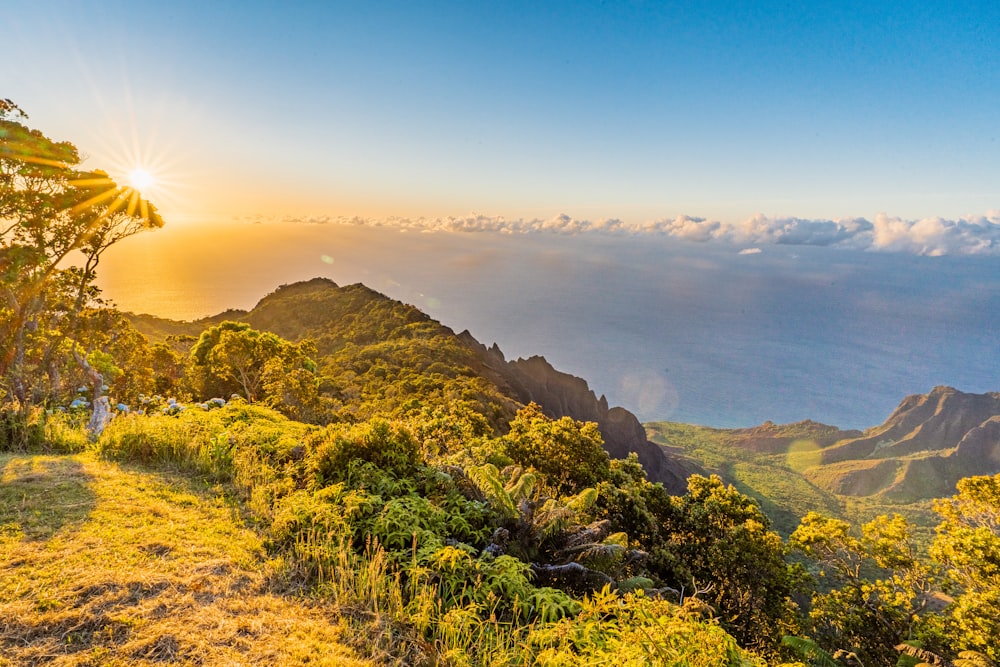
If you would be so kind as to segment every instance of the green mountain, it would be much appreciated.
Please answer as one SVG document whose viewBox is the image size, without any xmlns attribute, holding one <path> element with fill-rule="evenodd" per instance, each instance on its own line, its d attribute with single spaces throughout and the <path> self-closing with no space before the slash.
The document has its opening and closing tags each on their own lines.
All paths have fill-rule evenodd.
<svg viewBox="0 0 1000 667">
<path fill-rule="evenodd" d="M 312 340 L 322 372 L 329 378 L 328 397 L 341 405 L 347 419 L 360 420 L 394 411 L 406 415 L 413 394 L 436 395 L 443 403 L 460 403 L 481 414 L 501 430 L 520 406 L 534 401 L 548 417 L 597 422 L 607 451 L 614 458 L 624 458 L 635 452 L 652 482 L 662 482 L 669 492 L 681 495 L 686 489 L 686 478 L 701 468 L 689 461 L 679 460 L 649 441 L 636 416 L 621 407 L 610 407 L 603 396 L 598 398 L 584 380 L 556 370 L 542 356 L 508 361 L 496 345 L 487 348 L 466 331 L 457 334 L 414 307 L 389 298 L 360 284 L 340 286 L 328 279 L 320 278 L 280 287 L 248 311 L 233 310 L 191 322 L 180 322 L 147 315 L 128 315 L 133 325 L 153 342 L 171 342 L 184 353 L 205 329 L 227 320 L 247 323 L 254 329 L 271 332 L 293 342 Z"/>
<path fill-rule="evenodd" d="M 719 429 L 657 421 L 646 425 L 650 439 L 678 458 L 685 458 L 735 484 L 740 491 L 756 499 L 785 535 L 795 528 L 799 519 L 811 510 L 854 521 L 888 511 L 901 512 L 920 525 L 928 526 L 937 520 L 929 510 L 929 501 L 955 494 L 957 481 L 968 476 L 1000 474 L 1000 393 L 968 394 L 949 387 L 937 387 L 927 394 L 906 397 L 883 424 L 863 431 L 845 431 L 809 420 L 780 426 L 769 422 L 750 429 Z"/>
</svg>

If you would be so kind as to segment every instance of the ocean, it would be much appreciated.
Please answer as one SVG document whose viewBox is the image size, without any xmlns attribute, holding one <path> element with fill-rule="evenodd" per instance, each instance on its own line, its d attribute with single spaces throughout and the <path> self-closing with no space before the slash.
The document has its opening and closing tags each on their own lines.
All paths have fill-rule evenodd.
<svg viewBox="0 0 1000 667">
<path fill-rule="evenodd" d="M 415 305 L 456 331 L 467 329 L 486 346 L 496 342 L 508 358 L 543 355 L 558 369 L 585 378 L 596 393 L 634 412 L 642 421 L 673 420 L 722 427 L 752 426 L 767 420 L 784 423 L 808 418 L 846 428 L 866 428 L 881 423 L 904 396 L 947 384 L 968 392 L 1000 391 L 1000 262 L 992 257 L 927 257 L 804 246 L 768 245 L 750 249 L 719 243 L 695 243 L 663 236 L 584 234 L 423 233 L 357 225 L 252 224 L 184 225 L 134 237 L 109 250 L 97 280 L 105 295 L 123 309 L 189 320 L 234 308 L 247 309 L 279 285 L 324 275 L 342 284 L 361 282 L 391 297 Z"/>
</svg>

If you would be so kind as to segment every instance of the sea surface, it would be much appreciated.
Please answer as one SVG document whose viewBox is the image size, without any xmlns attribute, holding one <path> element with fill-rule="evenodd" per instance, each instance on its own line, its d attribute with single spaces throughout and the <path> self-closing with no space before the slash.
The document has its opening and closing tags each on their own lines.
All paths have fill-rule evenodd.
<svg viewBox="0 0 1000 667">
<path fill-rule="evenodd" d="M 542 355 L 560 370 L 585 378 L 596 393 L 634 412 L 642 421 L 673 420 L 723 427 L 750 426 L 768 420 L 784 423 L 808 418 L 846 428 L 865 428 L 881 423 L 904 396 L 947 384 L 968 392 L 1000 391 L 1000 259 L 985 257 L 927 257 L 803 246 L 766 245 L 756 249 L 649 236 L 413 232 L 357 225 L 229 224 L 167 228 L 127 240 L 110 250 L 100 268 L 99 285 L 123 309 L 189 320 L 234 308 L 248 309 L 279 285 L 324 275 L 343 285 L 361 282 L 393 298 L 416 305 L 457 332 L 467 328 L 483 344 L 498 343 L 508 358 Z"/>
</svg>

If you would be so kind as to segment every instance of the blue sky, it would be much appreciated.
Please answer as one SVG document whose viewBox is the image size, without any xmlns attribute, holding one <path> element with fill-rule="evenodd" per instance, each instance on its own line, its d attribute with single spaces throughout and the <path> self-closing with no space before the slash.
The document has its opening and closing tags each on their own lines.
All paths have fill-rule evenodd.
<svg viewBox="0 0 1000 667">
<path fill-rule="evenodd" d="M 814 219 L 871 218 L 881 212 L 908 219 L 981 215 L 1000 207 L 1000 112 L 1000 6 L 995 3 L 737 3 L 515 3 L 21 2 L 6 2 L 0 93 L 25 107 L 37 128 L 77 143 L 98 167 L 124 161 L 120 154 L 136 141 L 172 187 L 161 207 L 181 221 L 231 215 L 461 216 L 470 214 L 547 219 L 561 213 L 582 219 L 618 218 L 633 223 L 685 215 L 736 222 L 758 213 Z"/>
</svg>

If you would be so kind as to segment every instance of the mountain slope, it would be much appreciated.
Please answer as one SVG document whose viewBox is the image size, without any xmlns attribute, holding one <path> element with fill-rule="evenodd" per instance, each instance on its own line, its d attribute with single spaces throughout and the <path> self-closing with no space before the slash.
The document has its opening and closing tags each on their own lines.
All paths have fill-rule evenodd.
<svg viewBox="0 0 1000 667">
<path fill-rule="evenodd" d="M 734 485 L 738 491 L 754 499 L 771 519 L 777 532 L 787 536 L 796 528 L 802 516 L 811 510 L 833 517 L 845 517 L 843 504 L 836 495 L 802 477 L 795 458 L 801 453 L 817 451 L 820 445 L 838 439 L 843 432 L 834 427 L 808 421 L 778 426 L 770 422 L 750 429 L 719 429 L 702 426 L 669 422 L 654 422 L 644 425 L 651 440 L 670 451 L 673 456 L 698 466 Z M 856 436 L 858 432 L 845 432 Z"/>
<path fill-rule="evenodd" d="M 970 430 L 979 426 L 992 417 L 1000 414 L 1000 393 L 970 394 L 948 387 L 939 386 L 926 395 L 913 395 L 906 397 L 883 424 L 868 431 L 864 436 L 847 440 L 825 450 L 822 459 L 826 463 L 863 458 L 895 458 L 923 452 L 942 451 L 954 448 Z"/>
<path fill-rule="evenodd" d="M 822 450 L 818 465 L 804 472 L 810 480 L 835 493 L 854 496 L 880 496 L 889 500 L 907 502 L 953 494 L 958 479 L 972 475 L 1000 473 L 1000 393 L 972 394 L 941 386 L 926 394 L 907 396 L 882 425 L 868 430 L 863 436 L 847 439 Z"/>
<path fill-rule="evenodd" d="M 928 511 L 930 500 L 954 495 L 957 481 L 967 476 L 1000 474 L 1000 393 L 970 394 L 947 387 L 937 387 L 925 395 L 907 396 L 882 425 L 863 431 L 847 431 L 810 421 L 779 425 L 769 422 L 750 429 L 719 429 L 658 421 L 645 425 L 652 439 L 681 458 L 688 458 L 735 485 L 743 493 L 755 498 L 781 532 L 790 532 L 808 510 L 857 521 L 856 511 L 868 516 L 888 512 L 902 512 L 916 523 L 926 526 L 938 519 Z"/>
<path fill-rule="evenodd" d="M 337 390 L 352 418 L 367 419 L 377 410 L 404 410 L 412 387 L 419 382 L 421 392 L 449 405 L 459 401 L 473 406 L 500 429 L 512 417 L 519 404 L 536 401 L 547 415 L 597 422 L 610 455 L 621 459 L 635 451 L 643 464 L 651 481 L 661 481 L 671 493 L 684 493 L 688 475 L 697 468 L 668 455 L 646 439 L 644 430 L 634 415 L 622 408 L 609 408 L 605 400 L 598 400 L 584 380 L 557 371 L 541 357 L 507 362 L 497 347 L 487 348 L 466 332 L 458 335 L 413 306 L 398 302 L 360 284 L 341 287 L 328 279 L 320 278 L 280 287 L 262 299 L 251 311 L 232 311 L 186 324 L 145 315 L 129 316 L 134 326 L 153 341 L 164 340 L 166 335 L 198 336 L 205 328 L 226 319 L 246 322 L 256 329 L 269 331 L 292 341 L 313 340 L 324 372 L 336 379 Z"/>
</svg>

